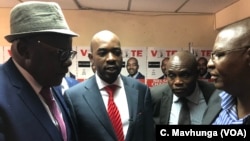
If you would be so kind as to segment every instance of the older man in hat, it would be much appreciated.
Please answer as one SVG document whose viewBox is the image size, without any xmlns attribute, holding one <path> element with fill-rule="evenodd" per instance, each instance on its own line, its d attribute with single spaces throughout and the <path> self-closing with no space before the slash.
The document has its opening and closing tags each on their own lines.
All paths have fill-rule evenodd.
<svg viewBox="0 0 250 141">
<path fill-rule="evenodd" d="M 70 30 L 59 5 L 53 2 L 24 2 L 17 5 L 11 10 L 10 24 L 11 34 L 4 37 L 11 43 L 11 50 L 12 56 L 7 62 L 0 66 L 0 141 L 73 141 L 77 140 L 74 130 L 75 129 L 62 96 L 54 87 L 61 84 L 63 78 L 68 71 L 68 68 L 72 63 L 71 59 L 75 56 L 76 52 L 72 50 L 72 37 L 79 36 Z"/>
</svg>

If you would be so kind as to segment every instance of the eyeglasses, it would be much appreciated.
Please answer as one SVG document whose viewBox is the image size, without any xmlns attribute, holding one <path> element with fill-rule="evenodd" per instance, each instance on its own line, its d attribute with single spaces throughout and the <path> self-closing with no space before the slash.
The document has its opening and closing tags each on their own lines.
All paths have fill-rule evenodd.
<svg viewBox="0 0 250 141">
<path fill-rule="evenodd" d="M 41 44 L 48 47 L 55 48 L 57 49 L 57 54 L 59 55 L 59 59 L 61 62 L 65 62 L 66 60 L 71 59 L 71 60 L 76 56 L 77 52 L 72 50 L 65 50 L 59 49 L 55 47 L 52 46 L 40 41 L 39 39 L 37 42 L 39 44 Z"/>
<path fill-rule="evenodd" d="M 243 46 L 245 47 L 230 49 L 229 50 L 217 51 L 211 52 L 211 59 L 212 61 L 217 60 L 221 57 L 226 56 L 224 55 L 228 54 L 232 52 L 241 51 L 241 50 L 250 48 L 250 46 Z"/>
</svg>

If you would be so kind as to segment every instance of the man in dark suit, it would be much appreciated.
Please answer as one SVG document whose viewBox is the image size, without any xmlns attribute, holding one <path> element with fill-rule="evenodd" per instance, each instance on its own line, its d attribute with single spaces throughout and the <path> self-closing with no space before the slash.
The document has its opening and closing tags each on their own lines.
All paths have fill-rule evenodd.
<svg viewBox="0 0 250 141">
<path fill-rule="evenodd" d="M 141 73 L 138 71 L 139 67 L 138 60 L 134 57 L 130 57 L 127 61 L 127 66 L 126 64 L 127 72 L 129 73 L 128 77 L 131 77 L 137 79 L 145 79 L 145 76 Z"/>
<path fill-rule="evenodd" d="M 182 98 L 186 98 L 188 108 L 189 108 L 191 120 L 189 124 L 202 124 L 203 115 L 207 107 L 211 106 L 209 100 L 212 95 L 218 96 L 219 90 L 216 90 L 213 84 L 202 80 L 198 80 L 198 76 L 197 63 L 195 56 L 189 52 L 185 51 L 179 51 L 170 57 L 169 61 L 167 64 L 168 84 L 164 84 L 152 87 L 151 88 L 152 99 L 153 107 L 153 115 L 155 124 L 165 124 L 165 125 L 169 124 L 176 125 L 180 123 L 178 121 L 182 105 L 181 100 Z"/>
<path fill-rule="evenodd" d="M 95 64 L 96 71 L 95 75 L 89 78 L 89 79 L 74 86 L 65 91 L 65 98 L 67 103 L 68 103 L 77 126 L 79 140 L 85 141 L 154 141 L 154 130 L 152 114 L 151 96 L 149 88 L 135 79 L 124 76 L 120 74 L 122 67 L 122 62 L 123 62 L 121 46 L 118 36 L 107 30 L 96 33 L 93 37 L 91 43 L 91 53 L 89 53 L 90 62 Z M 111 85 L 115 85 L 116 89 L 114 92 L 114 101 L 118 108 L 120 114 L 122 127 L 122 132 L 120 132 L 123 136 L 121 140 L 119 140 L 111 121 L 108 110 L 109 108 L 109 95 L 105 90 L 105 88 Z"/>
<path fill-rule="evenodd" d="M 78 35 L 70 30 L 58 4 L 53 2 L 24 2 L 14 7 L 11 12 L 11 34 L 4 37 L 11 43 L 11 57 L 7 62 L 0 66 L 0 110 L 0 141 L 73 141 L 77 140 L 74 126 L 64 99 L 61 94 L 53 87 L 61 84 L 63 78 L 67 72 L 69 67 L 72 63 L 71 59 L 75 56 L 76 52 L 72 50 L 72 37 L 77 36 Z M 51 93 L 50 97 L 54 107 L 52 109 L 46 98 Z M 47 90 L 48 93 L 43 95 L 43 90 Z M 56 109 L 57 113 L 52 112 Z"/>
</svg>

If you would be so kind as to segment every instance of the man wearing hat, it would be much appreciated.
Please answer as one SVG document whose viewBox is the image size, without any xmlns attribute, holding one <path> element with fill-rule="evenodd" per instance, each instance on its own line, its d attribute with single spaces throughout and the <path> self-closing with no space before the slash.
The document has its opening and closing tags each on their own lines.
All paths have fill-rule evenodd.
<svg viewBox="0 0 250 141">
<path fill-rule="evenodd" d="M 17 5 L 11 10 L 10 21 L 10 26 L 11 34 L 4 37 L 11 43 L 11 58 L 5 63 L 0 66 L 0 141 L 76 141 L 75 128 L 61 94 L 53 87 L 60 85 L 64 76 L 68 72 L 68 68 L 72 63 L 71 59 L 76 55 L 76 51 L 72 51 L 72 37 L 79 36 L 70 30 L 59 5 L 53 2 L 31 2 L 24 2 Z"/>
</svg>

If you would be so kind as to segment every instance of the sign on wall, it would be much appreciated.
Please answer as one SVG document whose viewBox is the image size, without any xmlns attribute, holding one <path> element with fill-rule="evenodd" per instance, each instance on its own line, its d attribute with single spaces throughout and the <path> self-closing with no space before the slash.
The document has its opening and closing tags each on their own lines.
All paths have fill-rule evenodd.
<svg viewBox="0 0 250 141">
<path fill-rule="evenodd" d="M 150 87 L 161 84 L 166 83 L 167 83 L 167 79 L 159 79 L 163 74 L 162 70 L 161 69 L 161 64 L 162 60 L 166 57 L 169 57 L 178 51 L 177 49 L 173 48 L 164 48 L 148 47 L 147 52 L 147 85 Z"/>
<path fill-rule="evenodd" d="M 77 78 L 79 81 L 83 81 L 87 79 L 94 74 L 91 67 L 91 63 L 88 57 L 88 53 L 90 52 L 90 48 L 89 47 L 85 47 L 79 46 L 77 48 L 77 53 L 78 51 L 77 55 L 76 64 L 76 68 L 77 74 L 76 72 Z"/>
<path fill-rule="evenodd" d="M 143 83 L 147 82 L 146 81 L 147 76 L 146 69 L 147 71 L 147 67 L 146 63 L 147 65 L 146 59 L 147 61 L 147 48 L 145 47 L 133 47 L 135 48 L 129 47 L 122 47 L 123 55 L 123 67 L 121 71 L 121 74 L 125 75 L 123 76 L 128 76 L 128 72 L 126 67 L 127 63 L 127 60 L 131 57 L 135 57 L 138 61 L 139 67 L 138 71 L 145 76 L 145 79 L 137 79 Z"/>
</svg>

